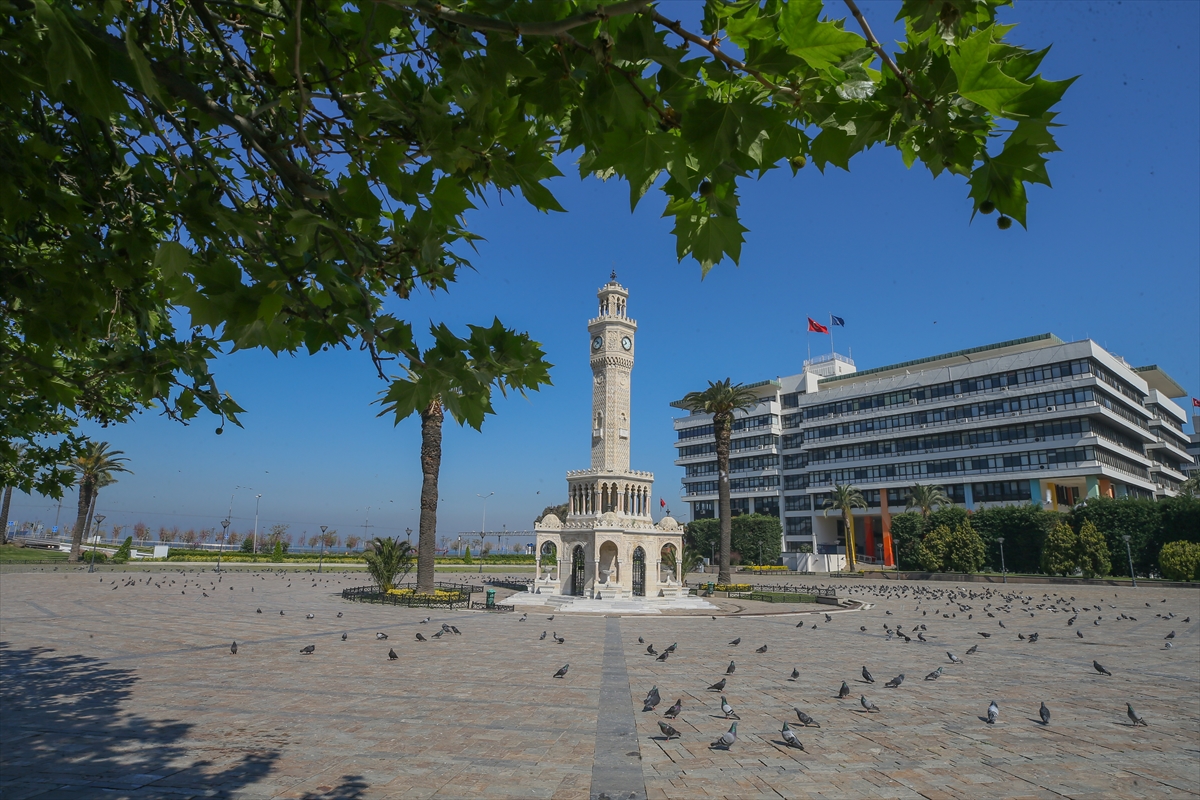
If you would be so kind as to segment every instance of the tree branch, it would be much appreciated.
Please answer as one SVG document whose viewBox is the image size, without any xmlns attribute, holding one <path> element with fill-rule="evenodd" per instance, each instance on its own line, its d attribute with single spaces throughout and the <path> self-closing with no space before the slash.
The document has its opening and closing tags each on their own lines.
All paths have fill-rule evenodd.
<svg viewBox="0 0 1200 800">
<path fill-rule="evenodd" d="M 396 8 L 412 11 L 423 16 L 433 17 L 477 31 L 491 31 L 511 33 L 518 36 L 558 36 L 575 28 L 611 17 L 640 12 L 648 6 L 652 0 L 625 0 L 558 20 L 546 21 L 514 22 L 452 10 L 440 3 L 427 0 L 375 0 Z"/>
<path fill-rule="evenodd" d="M 928 109 L 932 110 L 933 104 L 917 92 L 910 81 L 882 47 L 870 27 L 867 21 L 854 0 L 843 0 L 858 22 L 870 47 L 903 84 L 907 95 L 912 95 L 922 102 Z"/>
<path fill-rule="evenodd" d="M 761 84 L 773 92 L 785 95 L 798 103 L 802 97 L 794 90 L 788 87 L 778 85 L 767 78 L 759 71 L 736 59 L 723 53 L 719 48 L 719 43 L 716 38 L 706 39 L 683 28 L 680 22 L 671 20 L 654 10 L 650 15 L 654 22 L 670 30 L 688 42 L 695 43 L 709 52 L 716 58 L 726 64 L 753 77 Z"/>
</svg>

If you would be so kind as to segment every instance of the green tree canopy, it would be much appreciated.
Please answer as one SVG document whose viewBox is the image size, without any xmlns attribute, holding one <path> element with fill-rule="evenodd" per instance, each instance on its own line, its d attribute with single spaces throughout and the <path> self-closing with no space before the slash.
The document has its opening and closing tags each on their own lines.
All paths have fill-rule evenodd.
<svg viewBox="0 0 1200 800">
<path fill-rule="evenodd" d="M 1104 577 L 1111 572 L 1111 563 L 1109 549 L 1103 536 L 1090 520 L 1085 520 L 1079 529 L 1077 536 L 1075 559 L 1075 563 L 1082 571 L 1084 578 Z"/>
<path fill-rule="evenodd" d="M 746 228 L 739 215 L 740 187 L 771 169 L 848 168 L 852 157 L 877 144 L 896 149 L 903 164 L 961 177 L 977 211 L 1025 223 L 1027 185 L 1048 183 L 1047 156 L 1054 151 L 1055 108 L 1072 81 L 1043 79 L 1037 69 L 1046 52 L 1016 46 L 995 14 L 1008 0 L 910 0 L 897 4 L 905 38 L 892 50 L 880 43 L 853 1 L 708 0 L 694 30 L 661 13 L 650 0 L 623 0 L 602 7 L 594 0 L 387 0 L 383 2 L 148 0 L 96 4 L 73 0 L 6 0 L 0 32 L 0 295 L 0 463 L 15 464 L 14 444 L 31 445 L 15 485 L 57 495 L 69 476 L 55 467 L 77 450 L 76 420 L 120 421 L 153 404 L 183 422 L 205 409 L 236 424 L 241 408 L 218 388 L 211 364 L 221 351 L 258 347 L 281 353 L 358 346 L 380 371 L 406 378 L 423 363 L 403 302 L 419 291 L 441 292 L 454 282 L 476 240 L 464 216 L 487 198 L 513 193 L 544 212 L 564 210 L 546 185 L 572 159 L 579 175 L 626 180 L 632 207 L 653 187 L 673 226 L 677 258 L 692 258 L 703 269 L 739 258 Z M 501 327 L 488 344 L 495 353 L 521 342 Z M 468 419 L 482 401 L 463 397 Z"/>
<path fill-rule="evenodd" d="M 1078 547 L 1078 539 L 1073 529 L 1065 521 L 1061 521 L 1053 526 L 1047 535 L 1042 550 L 1042 571 L 1050 575 L 1069 575 L 1073 573 L 1077 566 L 1076 560 Z"/>
<path fill-rule="evenodd" d="M 783 531 L 780 519 L 776 516 L 761 514 L 738 515 L 732 519 L 731 548 L 740 554 L 742 564 L 775 564 L 780 557 Z"/>
</svg>

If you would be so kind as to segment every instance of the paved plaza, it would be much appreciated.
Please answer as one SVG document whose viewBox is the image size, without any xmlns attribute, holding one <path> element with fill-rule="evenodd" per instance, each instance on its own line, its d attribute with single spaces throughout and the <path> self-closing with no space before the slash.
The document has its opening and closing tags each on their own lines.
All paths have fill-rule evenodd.
<svg viewBox="0 0 1200 800">
<path fill-rule="evenodd" d="M 791 606 L 722 602 L 719 615 L 608 617 L 531 609 L 525 622 L 519 613 L 429 612 L 343 602 L 338 590 L 367 582 L 365 575 L 134 568 L 91 575 L 73 568 L 46 569 L 0 576 L 0 795 L 4 798 L 460 798 L 1077 798 L 1200 797 L 1200 591 L 1189 589 L 1026 585 L 853 583 L 818 581 L 872 607 L 849 611 L 805 606 L 806 614 L 779 614 Z M 737 742 L 727 751 L 709 747 L 730 726 L 720 709 L 722 693 L 739 716 Z M 678 739 L 664 740 L 657 723 L 679 698 Z M 784 720 L 794 727 L 805 750 L 788 748 L 778 733 Z M 654 712 L 642 713 L 642 699 L 653 685 L 663 698 Z M 733 660 L 737 665 L 723 692 L 706 692 Z M 678 649 L 664 662 L 644 652 L 674 643 Z M 1135 729 L 1125 714 L 1128 701 L 1149 724 Z M 996 726 L 985 724 L 987 704 L 994 699 L 1001 711 Z M 426 642 L 444 621 L 462 632 Z M 821 728 L 799 726 L 794 706 L 815 718 Z M 863 693 L 881 710 L 867 714 L 858 701 Z M 1047 727 L 1037 717 L 1043 700 L 1053 714 Z M 882 685 L 901 672 L 906 678 L 898 689 Z M 877 681 L 868 685 L 859 674 L 864 664 Z M 835 697 L 844 680 L 851 697 Z M 566 678 L 550 677 L 569 662 Z M 1097 674 L 1093 659 L 1113 674 Z M 923 678 L 941 665 L 940 679 Z"/>
</svg>

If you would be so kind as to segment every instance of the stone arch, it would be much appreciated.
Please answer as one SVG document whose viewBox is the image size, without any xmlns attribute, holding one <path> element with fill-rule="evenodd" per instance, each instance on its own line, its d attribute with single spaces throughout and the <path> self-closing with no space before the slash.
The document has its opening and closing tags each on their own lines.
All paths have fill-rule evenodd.
<svg viewBox="0 0 1200 800">
<path fill-rule="evenodd" d="M 619 549 L 617 544 L 609 539 L 600 544 L 598 555 L 599 559 L 598 568 L 601 583 L 616 583 L 620 581 L 619 568 Z"/>
<path fill-rule="evenodd" d="M 679 571 L 679 553 L 674 543 L 667 542 L 661 549 L 659 554 L 660 562 L 660 568 L 664 576 L 676 581 L 680 580 Z"/>
</svg>

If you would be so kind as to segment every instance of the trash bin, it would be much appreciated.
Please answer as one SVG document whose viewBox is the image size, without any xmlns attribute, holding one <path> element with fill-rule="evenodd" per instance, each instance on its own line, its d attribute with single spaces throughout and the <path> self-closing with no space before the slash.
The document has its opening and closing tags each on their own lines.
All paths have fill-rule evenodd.
<svg viewBox="0 0 1200 800">
<path fill-rule="evenodd" d="M 715 588 L 715 584 L 711 581 L 707 583 L 707 591 L 710 595 L 714 592 Z"/>
<path fill-rule="evenodd" d="M 496 593 L 494 588 L 488 588 L 486 591 L 486 600 L 485 602 L 486 608 L 495 608 L 495 597 Z"/>
</svg>

